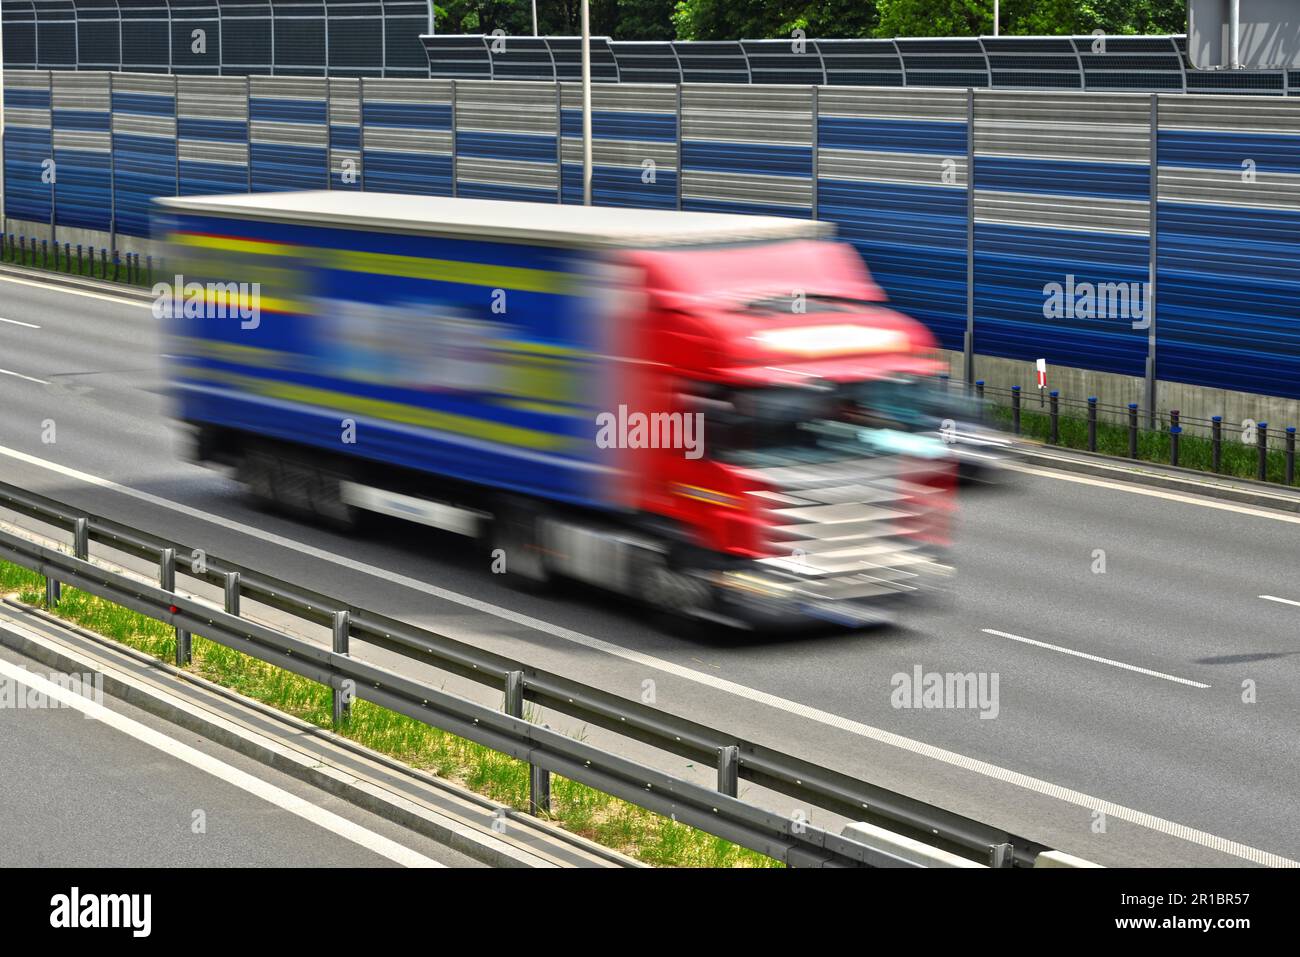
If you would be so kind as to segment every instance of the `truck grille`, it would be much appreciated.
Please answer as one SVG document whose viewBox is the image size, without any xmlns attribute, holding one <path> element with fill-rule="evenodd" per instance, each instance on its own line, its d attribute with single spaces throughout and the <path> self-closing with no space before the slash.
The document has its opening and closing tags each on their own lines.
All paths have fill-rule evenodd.
<svg viewBox="0 0 1300 957">
<path fill-rule="evenodd" d="M 750 493 L 763 502 L 771 523 L 766 544 L 778 554 L 760 561 L 764 566 L 798 577 L 823 598 L 854 598 L 915 589 L 920 573 L 933 567 L 933 561 L 914 537 L 930 505 L 927 497 L 941 493 L 932 487 L 906 480 L 900 473 L 900 460 L 884 457 L 805 466 L 788 466 L 753 470 L 753 474 L 771 490 Z"/>
</svg>

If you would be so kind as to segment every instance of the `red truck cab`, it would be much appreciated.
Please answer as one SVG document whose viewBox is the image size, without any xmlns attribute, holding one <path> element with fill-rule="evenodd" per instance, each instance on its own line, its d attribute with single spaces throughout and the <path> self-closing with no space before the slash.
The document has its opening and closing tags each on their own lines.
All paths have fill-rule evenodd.
<svg viewBox="0 0 1300 957">
<path fill-rule="evenodd" d="M 934 338 L 923 325 L 891 309 L 857 253 L 847 244 L 812 239 L 700 249 L 637 251 L 626 256 L 643 299 L 621 345 L 629 367 L 622 400 L 628 407 L 702 417 L 702 447 L 689 456 L 677 448 L 628 449 L 622 454 L 619 473 L 627 476 L 625 505 L 672 543 L 661 566 L 647 570 L 650 601 L 734 622 L 824 619 L 850 624 L 880 620 L 895 598 L 924 586 L 946 539 L 956 473 L 941 441 L 922 433 L 917 394 L 940 369 Z"/>
</svg>

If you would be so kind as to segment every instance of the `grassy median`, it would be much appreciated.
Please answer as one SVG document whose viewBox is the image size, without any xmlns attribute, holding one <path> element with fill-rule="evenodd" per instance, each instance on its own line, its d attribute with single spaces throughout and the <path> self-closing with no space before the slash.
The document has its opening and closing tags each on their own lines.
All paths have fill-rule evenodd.
<svg viewBox="0 0 1300 957">
<path fill-rule="evenodd" d="M 567 829 L 651 865 L 673 867 L 777 867 L 780 862 L 556 775 L 552 776 L 552 821 Z M 527 809 L 529 767 L 518 760 L 374 704 L 359 699 L 352 704 L 350 717 L 333 731 L 358 743 L 454 782 L 511 808 Z M 322 728 L 332 728 L 330 688 L 196 635 L 193 639 L 190 672 Z M 79 590 L 65 587 L 54 615 L 164 661 L 175 661 L 175 632 L 170 626 Z M 44 577 L 19 566 L 0 560 L 0 593 L 17 596 L 24 603 L 44 608 Z"/>
<path fill-rule="evenodd" d="M 1224 427 L 1221 445 L 1221 464 L 1217 474 L 1212 471 L 1212 440 L 1185 432 L 1180 438 L 1179 467 L 1230 477 L 1257 479 L 1258 452 L 1255 446 L 1241 443 L 1238 430 Z M 1171 441 L 1167 424 L 1162 432 L 1138 428 L 1137 460 L 1170 465 Z M 1128 426 L 1099 421 L 1097 425 L 1097 453 L 1124 458 L 1128 458 Z M 1057 448 L 1087 450 L 1087 419 L 1060 415 Z M 1050 434 L 1050 414 L 1021 408 L 1021 436 L 1046 443 Z M 1285 454 L 1271 442 L 1267 460 L 1267 481 L 1282 484 L 1285 479 Z M 995 426 L 1010 433 L 1012 426 L 1012 410 L 1004 405 L 991 408 Z"/>
</svg>

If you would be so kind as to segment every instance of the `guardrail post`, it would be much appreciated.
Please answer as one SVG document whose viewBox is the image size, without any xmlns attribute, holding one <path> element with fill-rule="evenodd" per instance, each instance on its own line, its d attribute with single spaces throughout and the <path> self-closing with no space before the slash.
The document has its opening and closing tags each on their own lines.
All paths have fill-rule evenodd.
<svg viewBox="0 0 1300 957">
<path fill-rule="evenodd" d="M 175 548 L 167 547 L 160 550 L 159 569 L 159 583 L 161 588 L 170 593 L 175 593 Z M 184 667 L 192 662 L 192 639 L 189 631 L 176 626 L 175 662 L 178 667 Z"/>
<path fill-rule="evenodd" d="M 1013 433 L 1017 435 L 1021 434 L 1021 387 L 1014 384 L 1011 388 Z"/>
<path fill-rule="evenodd" d="M 1212 426 L 1212 471 L 1216 473 L 1221 472 L 1222 434 L 1222 416 L 1216 415 L 1211 418 Z"/>
<path fill-rule="evenodd" d="M 1290 485 L 1294 484 L 1295 468 L 1295 443 L 1296 427 L 1292 426 L 1286 428 L 1285 451 L 1285 484 Z"/>
<path fill-rule="evenodd" d="M 1128 458 L 1137 459 L 1138 437 L 1138 403 L 1128 403 L 1129 414 L 1128 429 Z"/>
<path fill-rule="evenodd" d="M 1049 393 L 1050 403 L 1050 423 L 1049 444 L 1059 444 L 1059 390 L 1053 390 Z"/>
<path fill-rule="evenodd" d="M 1087 444 L 1088 451 L 1093 452 L 1097 452 L 1097 407 L 1098 399 L 1094 395 L 1087 398 L 1088 407 L 1087 412 L 1088 419 Z"/>
<path fill-rule="evenodd" d="M 1014 845 L 1007 843 L 990 846 L 989 851 L 989 867 L 994 868 L 1010 868 L 1014 866 Z"/>
<path fill-rule="evenodd" d="M 61 596 L 61 584 L 57 579 L 46 577 L 46 597 L 45 599 L 47 608 L 51 610 L 55 609 L 59 603 Z"/>
<path fill-rule="evenodd" d="M 551 778 L 548 770 L 537 765 L 530 765 L 530 782 L 529 813 L 535 816 L 542 814 L 551 814 Z"/>
<path fill-rule="evenodd" d="M 1170 410 L 1170 461 L 1172 466 L 1176 467 L 1179 465 L 1180 445 L 1180 438 L 1182 431 L 1180 424 L 1180 410 Z"/>
<path fill-rule="evenodd" d="M 341 610 L 334 613 L 332 632 L 332 649 L 335 654 L 349 655 L 350 619 L 350 611 Z M 332 688 L 332 718 L 335 725 L 342 723 L 350 714 L 350 696 L 340 688 Z"/>
<path fill-rule="evenodd" d="M 74 521 L 74 557 L 83 560 L 89 560 L 89 533 L 88 518 L 80 517 Z"/>
<path fill-rule="evenodd" d="M 1268 424 L 1260 421 L 1257 426 L 1257 480 L 1262 481 L 1267 481 L 1267 430 Z"/>
<path fill-rule="evenodd" d="M 734 745 L 729 745 L 719 748 L 718 769 L 718 792 L 734 797 L 738 797 L 739 747 Z"/>
<path fill-rule="evenodd" d="M 224 583 L 224 606 L 227 613 L 237 616 L 240 614 L 240 572 L 226 572 Z"/>
<path fill-rule="evenodd" d="M 550 791 L 551 780 L 549 770 L 534 764 L 529 764 L 529 812 L 534 815 L 551 812 Z M 506 672 L 504 694 L 504 710 L 506 714 L 519 719 L 524 719 L 524 704 L 523 687 L 524 675 L 522 671 Z"/>
</svg>

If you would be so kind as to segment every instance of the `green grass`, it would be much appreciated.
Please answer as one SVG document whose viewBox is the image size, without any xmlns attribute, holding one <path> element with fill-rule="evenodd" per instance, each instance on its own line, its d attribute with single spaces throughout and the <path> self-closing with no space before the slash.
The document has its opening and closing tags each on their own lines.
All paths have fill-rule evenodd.
<svg viewBox="0 0 1300 957">
<path fill-rule="evenodd" d="M 1257 478 L 1257 451 L 1254 445 L 1244 445 L 1236 431 L 1225 428 L 1221 445 L 1221 463 L 1218 475 L 1252 479 Z M 1212 473 L 1212 441 L 1206 437 L 1184 433 L 1180 439 L 1179 466 Z M 1166 421 L 1163 432 L 1138 428 L 1138 460 L 1169 465 L 1171 439 Z M 1097 427 L 1097 453 L 1128 458 L 1128 426 L 1098 421 Z M 1087 450 L 1087 419 L 1060 415 L 1058 447 Z M 1050 416 L 1045 413 L 1021 409 L 1021 435 L 1046 442 L 1050 434 Z M 1281 450 L 1270 448 L 1267 460 L 1267 481 L 1283 484 L 1285 477 L 1285 456 Z M 1012 411 L 1008 407 L 996 406 L 991 409 L 996 426 L 1010 432 L 1012 425 Z"/>
<path fill-rule="evenodd" d="M 193 636 L 190 672 L 322 728 L 327 728 L 362 745 L 459 784 L 500 803 L 519 810 L 527 809 L 529 782 L 528 764 L 364 700 L 353 701 L 348 719 L 333 728 L 330 688 L 199 636 Z M 564 828 L 652 865 L 672 867 L 778 867 L 777 861 L 557 775 L 552 775 L 552 820 Z M 163 661 L 175 661 L 175 632 L 170 626 L 79 590 L 64 587 L 55 615 Z M 0 593 L 17 593 L 22 602 L 44 608 L 44 577 L 0 560 Z"/>
</svg>

